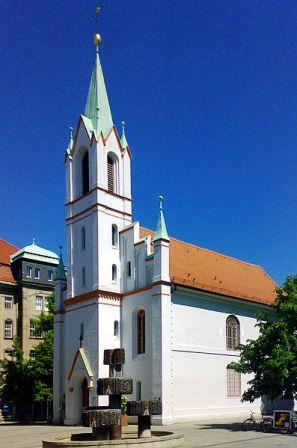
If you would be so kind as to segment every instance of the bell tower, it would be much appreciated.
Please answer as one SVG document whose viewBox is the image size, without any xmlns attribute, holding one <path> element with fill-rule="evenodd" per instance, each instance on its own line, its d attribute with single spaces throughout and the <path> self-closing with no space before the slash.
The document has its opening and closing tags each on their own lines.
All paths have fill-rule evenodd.
<svg viewBox="0 0 297 448">
<path fill-rule="evenodd" d="M 84 114 L 80 115 L 75 135 L 71 135 L 65 158 L 66 168 L 66 216 L 68 255 L 67 298 L 71 298 L 98 290 L 120 293 L 120 261 L 119 232 L 132 222 L 130 153 L 123 124 L 121 139 L 119 136 L 113 121 L 99 55 L 100 35 L 96 34 L 94 38 L 96 49 L 95 59 Z"/>
</svg>

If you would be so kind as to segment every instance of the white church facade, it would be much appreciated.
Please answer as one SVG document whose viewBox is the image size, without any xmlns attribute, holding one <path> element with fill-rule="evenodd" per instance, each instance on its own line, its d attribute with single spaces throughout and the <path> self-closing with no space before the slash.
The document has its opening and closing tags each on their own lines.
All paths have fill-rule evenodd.
<svg viewBox="0 0 297 448">
<path fill-rule="evenodd" d="M 139 226 L 132 213 L 131 178 L 131 152 L 123 129 L 120 138 L 113 122 L 97 46 L 95 61 L 84 114 L 80 116 L 76 131 L 70 142 L 65 155 L 66 173 L 66 216 L 68 255 L 67 280 L 61 256 L 55 283 L 56 306 L 55 319 L 54 392 L 54 421 L 71 425 L 80 424 L 82 406 L 106 405 L 106 399 L 96 395 L 96 382 L 98 378 L 108 376 L 108 366 L 103 365 L 103 349 L 122 347 L 127 351 L 123 374 L 134 378 L 134 399 L 150 399 L 159 396 L 162 400 L 162 415 L 157 421 L 163 424 L 244 413 L 252 406 L 240 401 L 249 379 L 228 368 L 228 364 L 239 357 L 236 345 L 257 336 L 256 311 L 263 310 L 269 312 L 269 305 L 274 302 L 276 284 L 261 267 L 183 242 L 168 236 L 161 199 L 158 222 L 154 232 Z M 255 402 L 252 407 L 259 408 L 261 402 Z"/>
</svg>

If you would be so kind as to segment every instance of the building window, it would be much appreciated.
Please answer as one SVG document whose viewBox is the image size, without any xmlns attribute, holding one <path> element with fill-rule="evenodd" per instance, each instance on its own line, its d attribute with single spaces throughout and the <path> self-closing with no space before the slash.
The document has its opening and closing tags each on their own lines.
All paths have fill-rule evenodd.
<svg viewBox="0 0 297 448">
<path fill-rule="evenodd" d="M 30 356 L 29 354 L 30 358 L 30 359 L 34 360 L 35 358 L 35 351 L 34 350 L 30 350 Z"/>
<path fill-rule="evenodd" d="M 26 277 L 31 278 L 32 276 L 32 267 L 28 266 L 26 268 Z"/>
<path fill-rule="evenodd" d="M 117 267 L 114 263 L 112 266 L 112 280 L 113 282 L 117 282 Z"/>
<path fill-rule="evenodd" d="M 228 350 L 236 350 L 237 347 L 240 343 L 240 325 L 238 319 L 234 316 L 229 316 L 226 320 L 226 346 Z"/>
<path fill-rule="evenodd" d="M 30 320 L 30 338 L 35 338 L 35 327 L 34 323 Z"/>
<path fill-rule="evenodd" d="M 116 320 L 114 322 L 114 336 L 118 336 L 119 332 L 119 322 L 120 321 Z"/>
<path fill-rule="evenodd" d="M 42 311 L 42 297 L 40 296 L 36 296 L 35 299 L 35 309 L 39 311 Z"/>
<path fill-rule="evenodd" d="M 48 303 L 48 297 L 45 297 L 44 300 L 44 311 L 48 311 L 49 310 L 48 305 L 49 301 Z"/>
<path fill-rule="evenodd" d="M 112 192 L 113 193 L 118 193 L 118 160 L 115 154 L 111 153 L 109 153 L 107 157 L 107 183 L 108 191 Z"/>
<path fill-rule="evenodd" d="M 118 228 L 116 224 L 113 224 L 112 227 L 112 245 L 113 247 L 117 247 L 118 245 Z"/>
<path fill-rule="evenodd" d="M 35 279 L 40 279 L 40 269 L 39 268 L 35 268 Z"/>
<path fill-rule="evenodd" d="M 86 274 L 85 267 L 83 267 L 82 270 L 82 285 L 85 286 L 86 280 Z"/>
<path fill-rule="evenodd" d="M 82 158 L 82 193 L 83 195 L 87 193 L 89 190 L 89 155 L 88 151 L 87 151 Z"/>
<path fill-rule="evenodd" d="M 4 302 L 4 308 L 7 309 L 12 309 L 13 307 L 13 298 L 11 297 L 5 297 Z"/>
<path fill-rule="evenodd" d="M 108 183 L 108 191 L 113 192 L 114 192 L 114 186 L 115 182 L 114 175 L 114 163 L 113 159 L 109 156 L 108 155 L 107 161 L 107 165 Z"/>
<path fill-rule="evenodd" d="M 84 250 L 85 250 L 86 246 L 86 233 L 84 225 L 81 229 L 81 249 Z"/>
<path fill-rule="evenodd" d="M 127 264 L 127 276 L 130 277 L 131 277 L 131 261 L 128 261 Z"/>
<path fill-rule="evenodd" d="M 12 339 L 13 337 L 13 322 L 11 320 L 7 320 L 5 321 L 4 332 L 4 338 L 8 339 Z"/>
<path fill-rule="evenodd" d="M 145 353 L 145 311 L 140 309 L 137 313 L 137 354 L 141 354 Z"/>
<path fill-rule="evenodd" d="M 53 272 L 54 271 L 50 270 L 48 272 L 48 281 L 53 281 Z"/>
<path fill-rule="evenodd" d="M 36 333 L 35 326 L 34 322 L 31 319 L 30 321 L 30 338 L 37 338 L 39 339 L 43 337 L 42 333 L 40 332 L 41 333 Z"/>
<path fill-rule="evenodd" d="M 231 369 L 227 367 L 227 396 L 230 397 L 237 397 L 241 396 L 241 374 L 233 369 Z"/>
</svg>

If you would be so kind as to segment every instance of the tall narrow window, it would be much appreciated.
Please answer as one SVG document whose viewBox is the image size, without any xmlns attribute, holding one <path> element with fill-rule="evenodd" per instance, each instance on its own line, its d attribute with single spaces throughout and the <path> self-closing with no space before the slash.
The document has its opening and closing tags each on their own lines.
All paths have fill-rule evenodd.
<svg viewBox="0 0 297 448">
<path fill-rule="evenodd" d="M 118 228 L 116 224 L 112 224 L 112 245 L 113 247 L 117 247 L 118 245 Z"/>
<path fill-rule="evenodd" d="M 137 354 L 141 354 L 145 353 L 145 311 L 140 309 L 137 313 Z"/>
<path fill-rule="evenodd" d="M 86 280 L 86 276 L 85 267 L 83 267 L 82 270 L 82 285 L 85 286 Z"/>
<path fill-rule="evenodd" d="M 108 184 L 108 191 L 113 192 L 114 192 L 115 186 L 115 176 L 114 161 L 109 155 L 107 158 L 107 166 Z"/>
<path fill-rule="evenodd" d="M 12 339 L 13 337 L 13 322 L 11 320 L 7 320 L 5 321 L 4 330 L 4 338 L 8 339 Z"/>
<path fill-rule="evenodd" d="M 4 302 L 4 308 L 7 309 L 12 309 L 13 307 L 13 298 L 11 297 L 5 297 Z"/>
<path fill-rule="evenodd" d="M 35 268 L 35 279 L 40 279 L 40 269 L 39 268 Z"/>
<path fill-rule="evenodd" d="M 89 190 L 89 155 L 88 151 L 87 151 L 82 158 L 82 193 L 83 195 L 87 193 Z"/>
<path fill-rule="evenodd" d="M 236 397 L 241 396 L 241 374 L 237 372 L 233 369 L 231 369 L 227 367 L 227 396 L 230 397 Z"/>
<path fill-rule="evenodd" d="M 119 332 L 119 322 L 120 321 L 116 320 L 114 322 L 114 336 L 118 336 Z"/>
<path fill-rule="evenodd" d="M 42 297 L 40 296 L 36 296 L 35 299 L 35 309 L 41 311 L 42 311 Z"/>
<path fill-rule="evenodd" d="M 48 311 L 49 309 L 49 304 L 48 297 L 45 297 L 44 300 L 44 311 Z"/>
<path fill-rule="evenodd" d="M 81 248 L 83 251 L 86 247 L 86 233 L 84 225 L 81 229 Z"/>
<path fill-rule="evenodd" d="M 54 271 L 50 270 L 48 272 L 48 281 L 53 281 L 53 272 Z"/>
<path fill-rule="evenodd" d="M 114 263 L 112 266 L 112 281 L 115 282 L 117 281 L 117 267 Z"/>
<path fill-rule="evenodd" d="M 132 272 L 131 265 L 131 261 L 128 261 L 127 264 L 127 277 L 131 277 Z"/>
<path fill-rule="evenodd" d="M 31 278 L 32 276 L 32 267 L 28 266 L 26 268 L 26 277 L 27 277 Z"/>
<path fill-rule="evenodd" d="M 228 350 L 236 350 L 236 348 L 240 342 L 240 325 L 238 319 L 234 316 L 229 316 L 226 321 L 226 346 Z"/>
</svg>

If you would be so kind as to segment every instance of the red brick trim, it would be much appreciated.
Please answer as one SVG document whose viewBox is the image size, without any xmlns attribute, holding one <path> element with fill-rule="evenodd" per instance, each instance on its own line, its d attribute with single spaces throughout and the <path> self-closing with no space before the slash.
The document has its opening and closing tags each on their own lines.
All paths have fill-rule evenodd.
<svg viewBox="0 0 297 448">
<path fill-rule="evenodd" d="M 119 293 L 109 292 L 111 291 L 98 290 L 94 290 L 96 291 L 91 291 L 84 294 L 73 297 L 65 300 L 64 302 L 64 306 L 66 307 L 79 303 L 83 302 L 88 301 L 93 298 L 98 298 L 102 297 L 120 301 L 121 300 L 123 295 Z"/>
</svg>

